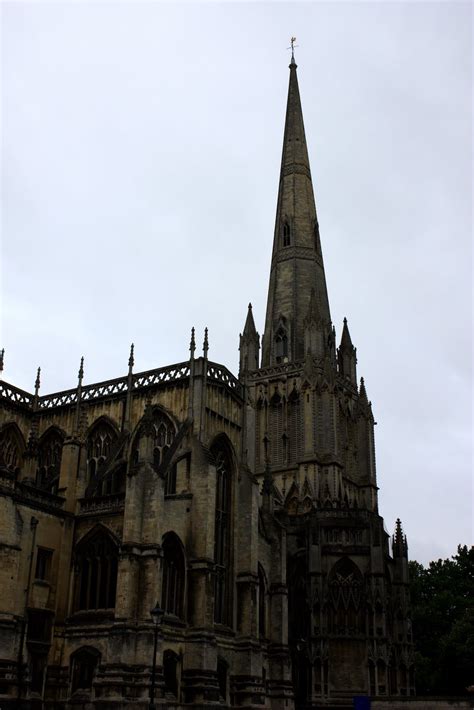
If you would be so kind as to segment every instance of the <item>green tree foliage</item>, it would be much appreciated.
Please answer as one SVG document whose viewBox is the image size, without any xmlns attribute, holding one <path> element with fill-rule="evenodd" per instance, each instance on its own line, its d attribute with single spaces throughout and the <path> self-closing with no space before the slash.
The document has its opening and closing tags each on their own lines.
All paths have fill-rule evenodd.
<svg viewBox="0 0 474 710">
<path fill-rule="evenodd" d="M 458 546 L 457 554 L 450 559 L 434 561 L 426 568 L 414 561 L 409 563 L 414 641 L 416 649 L 416 685 L 418 695 L 465 695 L 467 687 L 474 684 L 474 547 Z"/>
</svg>

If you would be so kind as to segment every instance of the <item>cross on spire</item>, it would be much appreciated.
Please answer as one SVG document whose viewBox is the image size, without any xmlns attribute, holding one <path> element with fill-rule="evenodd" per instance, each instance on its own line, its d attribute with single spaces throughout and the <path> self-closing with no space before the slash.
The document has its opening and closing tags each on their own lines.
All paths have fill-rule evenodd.
<svg viewBox="0 0 474 710">
<path fill-rule="evenodd" d="M 286 49 L 290 50 L 291 48 L 292 55 L 291 59 L 291 63 L 294 64 L 295 63 L 294 52 L 294 48 L 298 46 L 299 45 L 295 45 L 296 39 L 296 37 L 292 36 L 290 39 L 290 44 L 291 46 Z"/>
</svg>

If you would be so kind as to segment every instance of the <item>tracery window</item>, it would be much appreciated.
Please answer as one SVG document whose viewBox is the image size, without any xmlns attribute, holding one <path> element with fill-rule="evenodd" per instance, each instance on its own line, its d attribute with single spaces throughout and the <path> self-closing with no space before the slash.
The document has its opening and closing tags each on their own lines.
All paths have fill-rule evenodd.
<svg viewBox="0 0 474 710">
<path fill-rule="evenodd" d="M 330 633 L 341 635 L 352 635 L 364 632 L 364 615 L 363 584 L 362 575 L 354 563 L 349 558 L 342 558 L 334 567 L 329 578 L 328 591 L 328 624 Z"/>
<path fill-rule="evenodd" d="M 117 434 L 111 424 L 104 420 L 99 420 L 90 433 L 87 440 L 87 457 L 88 487 L 86 495 L 105 496 L 120 492 L 124 488 L 126 463 L 122 460 L 111 461 L 111 457 L 114 455 L 113 448 L 117 438 Z"/>
<path fill-rule="evenodd" d="M 61 435 L 56 430 L 52 430 L 40 440 L 38 452 L 38 467 L 36 477 L 36 482 L 37 486 L 50 492 L 56 494 L 58 490 L 63 441 Z"/>
<path fill-rule="evenodd" d="M 165 535 L 163 542 L 163 571 L 162 594 L 162 606 L 165 611 L 178 617 L 183 618 L 183 608 L 185 580 L 185 563 L 183 549 L 179 538 L 173 533 L 169 533 Z"/>
<path fill-rule="evenodd" d="M 71 656 L 71 690 L 73 693 L 77 691 L 82 691 L 91 692 L 95 673 L 100 660 L 100 654 L 95 648 L 89 647 L 84 647 L 75 652 Z"/>
<path fill-rule="evenodd" d="M 172 422 L 164 413 L 159 410 L 155 410 L 153 415 L 154 437 L 153 460 L 153 464 L 156 470 L 158 469 L 167 453 L 175 436 L 175 428 Z"/>
<path fill-rule="evenodd" d="M 275 354 L 277 363 L 282 362 L 285 357 L 288 357 L 288 338 L 286 332 L 281 328 L 279 328 L 276 334 L 275 339 Z"/>
<path fill-rule="evenodd" d="M 87 444 L 87 468 L 89 485 L 93 485 L 99 478 L 105 463 L 110 455 L 113 442 L 116 438 L 116 434 L 111 425 L 104 421 L 100 421 L 93 429 L 88 437 Z M 96 495 L 103 495 L 100 484 L 96 491 Z"/>
<path fill-rule="evenodd" d="M 99 530 L 88 539 L 78 545 L 75 552 L 77 577 L 76 588 L 76 610 L 111 609 L 115 607 L 118 561 L 118 552 L 117 547 L 111 538 L 105 531 Z"/>
<path fill-rule="evenodd" d="M 218 623 L 229 624 L 229 609 L 230 541 L 231 480 L 230 457 L 224 449 L 218 449 L 215 453 L 217 479 L 216 484 L 215 536 L 215 549 L 214 553 L 215 567 L 214 590 L 214 621 Z"/>
<path fill-rule="evenodd" d="M 21 462 L 22 448 L 19 436 L 13 425 L 5 427 L 0 433 L 0 468 L 5 469 L 11 473 L 17 473 L 19 470 Z"/>
<path fill-rule="evenodd" d="M 286 219 L 283 226 L 283 246 L 286 247 L 290 246 L 291 240 L 291 231 L 289 222 Z"/>
</svg>

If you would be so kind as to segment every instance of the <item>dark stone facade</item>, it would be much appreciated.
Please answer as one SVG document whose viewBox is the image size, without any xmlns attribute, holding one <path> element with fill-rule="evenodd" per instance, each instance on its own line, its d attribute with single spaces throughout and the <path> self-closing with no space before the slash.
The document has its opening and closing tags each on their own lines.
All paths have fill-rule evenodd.
<svg viewBox="0 0 474 710">
<path fill-rule="evenodd" d="M 133 347 L 126 377 L 86 386 L 82 361 L 77 388 L 41 397 L 39 374 L 34 395 L 0 381 L 0 708 L 146 708 L 154 684 L 156 704 L 285 708 L 350 707 L 354 696 L 400 697 L 414 695 L 413 651 L 409 608 L 407 543 L 399 520 L 391 542 L 378 512 L 373 415 L 363 381 L 357 382 L 355 349 L 345 321 L 338 349 L 331 319 L 295 64 L 292 60 L 262 359 L 251 306 L 240 341 L 240 377 L 208 359 L 208 339 L 205 333 L 202 357 L 196 357 L 194 330 L 187 361 L 143 373 L 133 373 Z M 155 628 L 150 611 L 158 603 L 165 612 L 162 625 Z M 153 675 L 154 636 L 157 640 L 156 670 Z"/>
</svg>

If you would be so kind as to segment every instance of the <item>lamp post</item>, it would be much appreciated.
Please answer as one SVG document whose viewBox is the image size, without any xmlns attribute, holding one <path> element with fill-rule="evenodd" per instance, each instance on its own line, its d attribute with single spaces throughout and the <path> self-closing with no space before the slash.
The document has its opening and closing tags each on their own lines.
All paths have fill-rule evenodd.
<svg viewBox="0 0 474 710">
<path fill-rule="evenodd" d="M 164 614 L 164 610 L 160 608 L 158 601 L 154 608 L 150 612 L 154 625 L 154 644 L 153 657 L 152 672 L 150 692 L 149 710 L 155 710 L 155 686 L 156 664 L 157 647 L 158 637 L 158 630 L 163 620 Z"/>
</svg>

